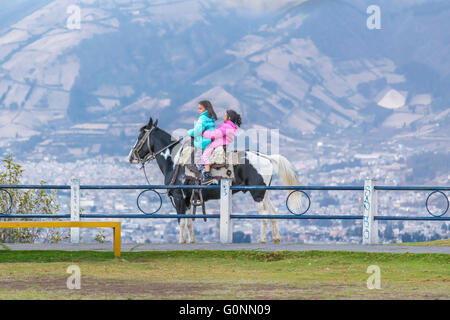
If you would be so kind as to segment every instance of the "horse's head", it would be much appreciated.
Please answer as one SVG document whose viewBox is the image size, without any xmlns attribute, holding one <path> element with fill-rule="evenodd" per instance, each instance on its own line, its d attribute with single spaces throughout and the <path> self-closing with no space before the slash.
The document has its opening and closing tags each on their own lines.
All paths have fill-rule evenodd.
<svg viewBox="0 0 450 320">
<path fill-rule="evenodd" d="M 152 148 L 151 135 L 153 131 L 157 128 L 158 120 L 154 121 L 151 116 L 148 124 L 141 128 L 137 139 L 129 154 L 128 161 L 133 164 L 144 163 L 149 156 L 153 153 Z"/>
</svg>

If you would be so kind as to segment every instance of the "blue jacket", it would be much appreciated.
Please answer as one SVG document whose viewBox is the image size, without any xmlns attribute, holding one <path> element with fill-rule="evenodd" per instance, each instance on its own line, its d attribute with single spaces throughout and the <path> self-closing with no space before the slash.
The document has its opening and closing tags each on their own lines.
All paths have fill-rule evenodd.
<svg viewBox="0 0 450 320">
<path fill-rule="evenodd" d="M 188 134 L 193 137 L 194 137 L 194 146 L 200 149 L 204 149 L 211 143 L 211 139 L 206 138 L 202 137 L 202 135 L 203 131 L 208 130 L 214 130 L 215 128 L 215 121 L 213 118 L 209 118 L 208 116 L 208 112 L 207 110 L 201 114 L 200 115 L 198 120 L 196 123 L 194 128 L 188 131 Z"/>
</svg>

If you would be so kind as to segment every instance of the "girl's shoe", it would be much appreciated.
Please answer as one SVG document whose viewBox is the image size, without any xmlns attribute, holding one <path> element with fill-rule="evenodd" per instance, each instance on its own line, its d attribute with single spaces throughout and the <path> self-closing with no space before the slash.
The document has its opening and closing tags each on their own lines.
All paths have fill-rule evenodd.
<svg viewBox="0 0 450 320">
<path fill-rule="evenodd" d="M 208 171 L 204 171 L 203 169 L 202 174 L 202 180 L 201 184 L 203 185 L 207 184 L 211 184 L 213 182 L 212 179 L 211 173 Z"/>
</svg>

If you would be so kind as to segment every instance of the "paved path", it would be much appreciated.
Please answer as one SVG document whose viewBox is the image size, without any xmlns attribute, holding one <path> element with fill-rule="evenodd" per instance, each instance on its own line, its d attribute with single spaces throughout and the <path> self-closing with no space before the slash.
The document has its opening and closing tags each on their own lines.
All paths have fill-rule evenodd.
<svg viewBox="0 0 450 320">
<path fill-rule="evenodd" d="M 376 252 L 399 253 L 411 252 L 409 253 L 435 253 L 450 254 L 450 247 L 426 246 L 379 245 L 340 244 L 260 244 L 254 243 L 248 244 L 226 244 L 202 243 L 199 244 L 122 244 L 122 252 L 131 251 L 164 251 L 187 250 L 246 250 L 269 251 L 307 251 L 311 250 L 330 251 Z M 54 250 L 77 251 L 85 250 L 102 251 L 112 251 L 112 244 L 6 244 L 12 250 Z M 1 245 L 0 250 L 4 250 Z"/>
</svg>

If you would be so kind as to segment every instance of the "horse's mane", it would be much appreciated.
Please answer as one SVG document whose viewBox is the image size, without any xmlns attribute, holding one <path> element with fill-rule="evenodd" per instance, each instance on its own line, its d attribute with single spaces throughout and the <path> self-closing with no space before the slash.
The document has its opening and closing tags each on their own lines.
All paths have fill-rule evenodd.
<svg viewBox="0 0 450 320">
<path fill-rule="evenodd" d="M 155 130 L 156 131 L 160 132 L 163 138 L 168 140 L 168 142 L 173 142 L 177 140 L 178 139 L 176 139 L 170 134 L 164 130 L 158 127 L 156 127 Z"/>
</svg>

